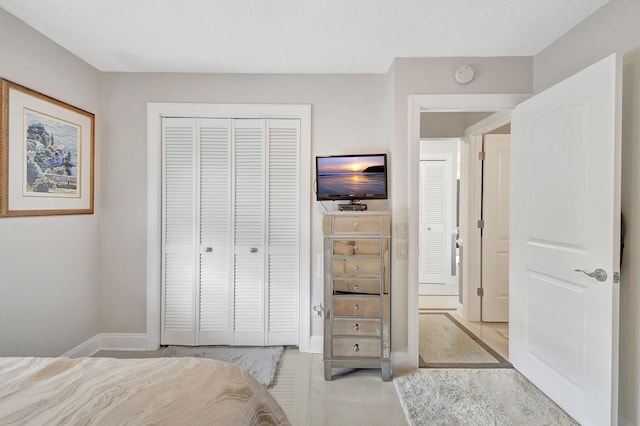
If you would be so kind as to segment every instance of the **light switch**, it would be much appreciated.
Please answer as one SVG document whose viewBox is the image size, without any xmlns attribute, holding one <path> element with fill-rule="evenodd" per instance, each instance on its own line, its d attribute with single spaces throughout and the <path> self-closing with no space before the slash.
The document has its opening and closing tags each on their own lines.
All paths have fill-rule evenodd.
<svg viewBox="0 0 640 426">
<path fill-rule="evenodd" d="M 407 238 L 408 234 L 408 223 L 399 223 L 397 224 L 397 228 L 396 237 L 399 238 Z"/>
<path fill-rule="evenodd" d="M 408 243 L 406 242 L 399 242 L 397 245 L 397 257 L 400 259 L 407 259 L 408 257 Z"/>
</svg>

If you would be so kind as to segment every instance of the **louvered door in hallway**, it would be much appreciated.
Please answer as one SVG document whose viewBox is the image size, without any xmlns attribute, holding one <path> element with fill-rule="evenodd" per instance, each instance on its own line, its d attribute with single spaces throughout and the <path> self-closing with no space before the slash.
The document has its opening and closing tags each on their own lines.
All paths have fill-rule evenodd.
<svg viewBox="0 0 640 426">
<path fill-rule="evenodd" d="M 226 344 L 235 345 L 249 345 L 298 344 L 299 269 L 300 229 L 298 217 L 300 121 L 293 119 L 221 119 L 163 118 L 163 266 L 161 344 L 204 345 Z"/>
</svg>

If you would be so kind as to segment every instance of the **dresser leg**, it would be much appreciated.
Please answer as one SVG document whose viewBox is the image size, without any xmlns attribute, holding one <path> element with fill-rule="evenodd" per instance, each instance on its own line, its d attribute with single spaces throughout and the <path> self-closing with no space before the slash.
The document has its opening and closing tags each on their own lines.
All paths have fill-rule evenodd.
<svg viewBox="0 0 640 426">
<path fill-rule="evenodd" d="M 381 373 L 383 381 L 390 381 L 392 378 L 392 373 L 391 369 L 390 360 L 383 360 L 382 363 L 382 369 Z"/>
<path fill-rule="evenodd" d="M 331 362 L 327 361 L 325 361 L 324 364 L 324 371 L 325 381 L 331 381 L 332 379 L 332 366 Z"/>
</svg>

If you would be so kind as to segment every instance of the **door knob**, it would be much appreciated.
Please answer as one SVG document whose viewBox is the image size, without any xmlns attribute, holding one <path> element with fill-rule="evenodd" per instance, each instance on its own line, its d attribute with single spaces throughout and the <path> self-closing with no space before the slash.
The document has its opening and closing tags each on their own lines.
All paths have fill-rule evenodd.
<svg viewBox="0 0 640 426">
<path fill-rule="evenodd" d="M 258 249 L 256 248 L 250 248 L 250 253 L 257 253 L 258 251 Z"/>
<path fill-rule="evenodd" d="M 588 276 L 592 278 L 594 278 L 598 281 L 602 282 L 606 281 L 607 277 L 607 272 L 602 269 L 599 268 L 592 272 L 587 272 L 581 269 L 574 269 L 575 272 L 581 272 Z"/>
</svg>

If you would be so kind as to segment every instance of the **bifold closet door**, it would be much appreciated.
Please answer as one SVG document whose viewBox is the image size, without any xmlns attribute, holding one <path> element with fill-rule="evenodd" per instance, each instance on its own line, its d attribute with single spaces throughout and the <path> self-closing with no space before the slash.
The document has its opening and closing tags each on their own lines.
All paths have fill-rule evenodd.
<svg viewBox="0 0 640 426">
<path fill-rule="evenodd" d="M 299 224 L 300 120 L 164 118 L 163 123 L 163 226 L 162 320 L 161 343 L 184 345 L 297 345 L 299 314 Z"/>
<path fill-rule="evenodd" d="M 268 220 L 268 269 L 267 284 L 268 310 L 267 345 L 298 345 L 299 297 L 300 232 L 299 225 L 299 203 L 297 195 L 299 191 L 300 137 L 300 120 L 281 120 L 269 119 L 267 123 L 268 132 L 267 136 L 268 156 L 267 160 L 268 204 L 267 216 Z"/>
<path fill-rule="evenodd" d="M 231 140 L 232 132 L 232 119 L 200 119 L 198 123 L 198 145 L 199 149 L 198 174 L 199 178 L 197 190 L 199 252 L 198 257 L 199 287 L 198 308 L 196 345 L 225 345 L 231 343 L 231 320 L 233 313 L 230 285 L 232 273 L 232 217 L 231 212 L 232 160 Z"/>
<path fill-rule="evenodd" d="M 197 281 L 194 256 L 196 249 L 196 212 L 195 208 L 196 198 L 196 137 L 197 131 L 195 119 L 162 119 L 163 132 L 162 151 L 163 171 L 162 187 L 163 199 L 162 226 L 162 279 L 161 340 L 162 344 L 194 345 L 194 340 L 196 306 L 195 302 Z"/>
<path fill-rule="evenodd" d="M 265 229 L 266 225 L 265 214 L 266 187 L 265 180 L 265 162 L 266 128 L 264 119 L 234 119 L 233 139 L 234 191 L 233 198 L 234 238 L 234 266 L 233 305 L 234 309 L 233 324 L 233 345 L 265 345 L 265 302 L 264 279 L 266 254 L 265 245 Z"/>
<path fill-rule="evenodd" d="M 298 345 L 299 263 L 299 204 L 298 200 L 300 127 L 299 120 L 234 120 L 233 156 L 234 172 L 234 312 L 233 345 Z"/>
<path fill-rule="evenodd" d="M 231 167 L 231 120 L 176 118 L 164 118 L 163 123 L 163 261 L 161 344 L 195 345 L 229 344 L 231 339 L 230 326 L 230 295 L 229 286 L 231 251 L 230 247 L 231 225 L 230 201 L 231 197 L 230 181 Z"/>
</svg>

